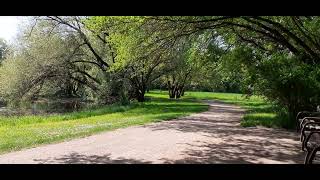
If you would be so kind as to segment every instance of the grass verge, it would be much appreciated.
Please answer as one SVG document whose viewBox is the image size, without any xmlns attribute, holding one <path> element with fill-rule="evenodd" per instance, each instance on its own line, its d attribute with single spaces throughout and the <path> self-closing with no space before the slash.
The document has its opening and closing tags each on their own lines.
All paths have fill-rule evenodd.
<svg viewBox="0 0 320 180">
<path fill-rule="evenodd" d="M 66 140 L 77 137 L 82 137 L 103 131 L 118 129 L 134 125 L 141 125 L 147 123 L 171 119 L 207 110 L 208 106 L 198 102 L 183 100 L 169 100 L 168 97 L 149 94 L 150 101 L 143 103 L 133 103 L 127 106 L 115 105 L 77 112 L 69 113 L 58 115 L 40 116 L 42 115 L 27 116 L 0 117 L 0 153 L 19 150 L 28 147 L 34 147 L 41 144 L 46 144 Z"/>
<path fill-rule="evenodd" d="M 45 144 L 67 140 L 77 137 L 82 137 L 94 134 L 100 132 L 122 128 L 134 125 L 138 125 L 172 119 L 190 114 L 208 110 L 208 106 L 198 101 L 205 99 L 214 99 L 229 103 L 236 104 L 248 110 L 240 124 L 245 127 L 261 125 L 268 127 L 284 127 L 289 126 L 288 120 L 284 117 L 278 115 L 280 111 L 271 104 L 260 97 L 255 96 L 246 98 L 240 94 L 224 93 L 194 92 L 186 92 L 184 96 L 178 100 L 172 100 L 168 99 L 167 91 L 151 91 L 147 95 L 148 101 L 144 103 L 133 103 L 126 106 L 116 105 L 106 106 L 98 108 L 85 110 L 78 112 L 68 113 L 64 114 L 43 116 L 44 115 L 26 116 L 0 117 L 0 153 L 19 150 L 29 147 L 34 147 L 41 144 Z"/>
<path fill-rule="evenodd" d="M 186 97 L 200 100 L 203 99 L 213 99 L 228 103 L 235 104 L 247 110 L 241 122 L 242 127 L 262 126 L 276 128 L 283 128 L 290 129 L 294 127 L 294 123 L 290 121 L 287 114 L 285 110 L 280 108 L 268 101 L 261 97 L 257 96 L 246 97 L 242 94 L 230 93 L 222 93 L 200 92 L 187 92 Z"/>
</svg>

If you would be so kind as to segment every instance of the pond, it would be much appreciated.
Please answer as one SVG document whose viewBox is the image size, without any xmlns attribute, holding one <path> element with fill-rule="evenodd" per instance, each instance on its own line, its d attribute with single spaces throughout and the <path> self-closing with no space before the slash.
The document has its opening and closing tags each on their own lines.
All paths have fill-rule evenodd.
<svg viewBox="0 0 320 180">
<path fill-rule="evenodd" d="M 0 105 L 0 115 L 8 116 L 15 115 L 40 114 L 57 113 L 61 113 L 77 111 L 84 108 L 88 107 L 93 106 L 93 102 L 88 100 L 86 101 L 79 98 L 70 98 L 48 99 L 42 98 L 37 100 L 32 102 L 33 103 L 24 104 L 23 107 L 17 108 L 12 108 L 4 105 Z"/>
</svg>

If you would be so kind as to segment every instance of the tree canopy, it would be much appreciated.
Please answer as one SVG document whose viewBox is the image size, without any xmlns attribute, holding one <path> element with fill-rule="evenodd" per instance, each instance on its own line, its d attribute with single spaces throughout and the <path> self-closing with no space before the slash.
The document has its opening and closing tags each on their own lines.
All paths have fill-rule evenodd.
<svg viewBox="0 0 320 180">
<path fill-rule="evenodd" d="M 29 23 L 21 32 L 19 43 L 13 46 L 12 53 L 8 53 L 7 46 L 3 40 L 0 41 L 0 59 L 2 65 L 0 69 L 0 98 L 7 102 L 28 101 L 46 96 L 55 97 L 76 97 L 101 103 L 109 103 L 120 102 L 127 103 L 131 100 L 145 101 L 145 94 L 148 89 L 166 87 L 169 98 L 179 98 L 183 95 L 185 90 L 197 90 L 232 92 L 238 92 L 250 95 L 260 95 L 286 109 L 293 118 L 298 111 L 314 109 L 319 103 L 320 70 L 319 66 L 320 60 L 320 18 L 313 16 L 176 16 L 95 16 L 90 17 L 82 16 L 69 17 L 59 16 L 31 17 Z"/>
</svg>

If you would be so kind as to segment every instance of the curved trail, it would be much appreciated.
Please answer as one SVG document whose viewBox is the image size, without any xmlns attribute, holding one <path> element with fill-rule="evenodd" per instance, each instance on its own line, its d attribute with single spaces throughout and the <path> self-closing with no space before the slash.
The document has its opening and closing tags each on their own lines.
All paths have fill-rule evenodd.
<svg viewBox="0 0 320 180">
<path fill-rule="evenodd" d="M 131 127 L 102 133 L 83 138 L 55 144 L 45 145 L 21 151 L 5 154 L 0 156 L 0 163 L 89 163 L 273 163 L 303 163 L 304 155 L 301 151 L 298 133 L 278 129 L 260 128 L 244 128 L 240 126 L 240 120 L 243 115 L 244 110 L 236 106 L 213 101 L 206 101 L 210 106 L 208 111 L 177 119 L 140 126 Z"/>
</svg>

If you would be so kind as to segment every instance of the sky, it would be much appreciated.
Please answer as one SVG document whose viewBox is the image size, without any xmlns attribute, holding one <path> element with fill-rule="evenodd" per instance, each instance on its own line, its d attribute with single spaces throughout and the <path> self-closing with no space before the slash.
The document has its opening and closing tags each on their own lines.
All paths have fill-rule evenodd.
<svg viewBox="0 0 320 180">
<path fill-rule="evenodd" d="M 7 41 L 12 41 L 16 35 L 18 31 L 18 29 L 19 17 L 15 16 L 0 16 L 0 38 L 2 38 L 6 40 Z"/>
</svg>

